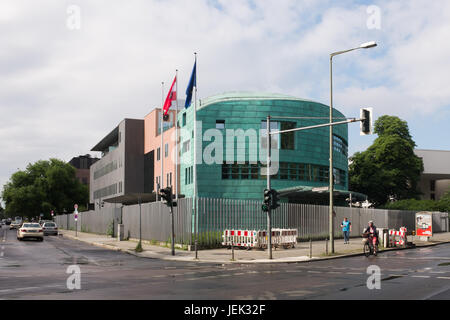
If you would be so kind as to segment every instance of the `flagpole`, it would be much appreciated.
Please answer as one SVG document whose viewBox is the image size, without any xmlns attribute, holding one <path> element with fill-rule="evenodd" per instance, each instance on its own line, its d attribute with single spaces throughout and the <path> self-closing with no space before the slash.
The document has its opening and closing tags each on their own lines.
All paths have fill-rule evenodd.
<svg viewBox="0 0 450 320">
<path fill-rule="evenodd" d="M 194 190 L 194 199 L 195 225 L 196 229 L 195 248 L 195 258 L 198 259 L 198 250 L 197 246 L 198 242 L 198 215 L 197 208 L 198 210 L 197 199 L 197 192 L 198 194 L 197 185 L 197 123 L 196 119 L 197 105 L 197 76 L 196 67 L 197 57 L 197 53 L 195 52 L 195 78 L 194 101 L 194 161 L 193 168 Z"/>
<path fill-rule="evenodd" d="M 164 101 L 164 82 L 162 82 L 162 100 L 160 116 L 161 116 L 161 133 L 160 131 L 161 137 L 160 157 L 161 163 L 161 172 L 160 185 L 160 189 L 163 189 L 164 184 L 163 167 L 164 152 L 163 149 L 163 115 L 164 109 L 163 111 Z"/>
<path fill-rule="evenodd" d="M 175 160 L 175 198 L 177 201 L 178 197 L 178 147 L 178 68 L 176 71 L 176 81 L 175 85 L 176 95 L 176 102 L 175 123 L 176 141 L 175 148 L 176 155 Z"/>
</svg>

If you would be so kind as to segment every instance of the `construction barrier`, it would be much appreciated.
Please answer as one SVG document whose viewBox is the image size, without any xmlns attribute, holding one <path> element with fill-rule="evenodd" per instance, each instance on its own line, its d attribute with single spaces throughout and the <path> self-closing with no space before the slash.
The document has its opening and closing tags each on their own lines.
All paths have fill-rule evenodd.
<svg viewBox="0 0 450 320">
<path fill-rule="evenodd" d="M 388 235 L 389 233 L 389 245 L 390 247 L 401 246 L 406 246 L 407 240 L 407 228 L 405 227 L 401 227 L 398 231 L 394 229 L 390 229 Z"/>
<path fill-rule="evenodd" d="M 223 238 L 222 245 L 225 246 L 230 246 L 252 248 L 268 248 L 268 235 L 267 231 L 255 230 L 228 230 L 224 230 L 222 237 Z M 297 229 L 272 229 L 272 246 L 276 248 L 280 247 L 287 248 L 294 247 L 297 241 L 298 232 Z"/>
</svg>

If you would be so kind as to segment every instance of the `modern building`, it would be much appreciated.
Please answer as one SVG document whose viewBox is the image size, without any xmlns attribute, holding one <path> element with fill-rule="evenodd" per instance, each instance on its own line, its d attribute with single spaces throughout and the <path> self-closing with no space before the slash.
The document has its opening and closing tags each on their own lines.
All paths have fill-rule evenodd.
<svg viewBox="0 0 450 320">
<path fill-rule="evenodd" d="M 101 159 L 94 157 L 93 156 L 92 158 L 90 154 L 85 154 L 87 155 L 81 155 L 77 157 L 72 158 L 69 162 L 72 166 L 76 168 L 76 177 L 80 182 L 81 183 L 88 186 L 89 189 L 90 181 L 90 169 L 91 165 Z"/>
<path fill-rule="evenodd" d="M 123 196 L 142 193 L 144 189 L 144 120 L 136 119 L 124 119 L 107 135 L 90 150 L 101 152 L 102 158 L 91 166 L 90 177 L 90 202 L 95 203 L 96 207 L 101 206 L 103 201 L 114 199 L 120 202 L 125 202 L 131 200 Z"/>
<path fill-rule="evenodd" d="M 321 103 L 279 94 L 230 92 L 197 101 L 197 177 L 198 197 L 261 200 L 266 184 L 266 136 L 267 116 L 271 115 L 270 128 L 275 131 L 321 124 L 329 122 L 329 107 Z M 186 197 L 194 197 L 194 106 L 182 110 L 170 109 L 168 121 L 164 121 L 161 147 L 161 109 L 156 108 L 141 120 L 125 119 L 96 145 L 91 151 L 102 151 L 102 158 L 92 166 L 90 200 L 100 205 L 104 202 L 129 204 L 157 200 L 158 188 L 172 186 L 174 191 L 178 188 L 178 195 Z M 329 134 L 329 126 L 309 130 L 293 132 L 272 136 L 272 161 L 278 169 L 271 173 L 272 187 L 280 192 L 284 202 L 328 204 Z M 348 191 L 348 128 L 345 124 L 335 126 L 333 133 L 335 197 L 337 204 L 344 204 L 351 192 L 354 201 L 364 200 L 366 196 Z M 176 148 L 175 129 L 176 118 L 179 126 L 179 166 L 175 161 Z M 337 119 L 345 118 L 342 113 L 334 108 L 333 115 Z"/>
<path fill-rule="evenodd" d="M 419 182 L 419 190 L 422 192 L 421 199 L 439 200 L 446 191 L 450 190 L 450 151 L 438 150 L 433 150 L 415 149 L 414 152 L 419 157 L 423 159 L 424 169 Z"/>
<path fill-rule="evenodd" d="M 270 125 L 272 131 L 315 125 L 329 122 L 329 106 L 313 101 L 277 94 L 232 92 L 203 99 L 198 102 L 196 117 L 198 123 L 197 156 L 197 179 L 198 197 L 241 199 L 262 199 L 263 191 L 266 187 L 266 177 L 264 173 L 266 157 L 265 140 L 266 118 L 269 114 L 272 119 Z M 291 202 L 316 203 L 328 203 L 329 135 L 329 127 L 286 133 L 272 138 L 272 145 L 277 149 L 279 158 L 279 170 L 272 175 L 272 187 L 279 191 L 285 199 Z M 194 193 L 193 168 L 194 160 L 193 135 L 193 106 L 178 113 L 178 120 L 183 133 L 181 137 L 181 163 L 180 167 L 181 181 L 181 193 L 188 197 L 192 197 Z M 335 191 L 336 199 L 343 203 L 348 196 L 348 128 L 345 124 L 334 127 L 333 135 Z M 342 119 L 344 115 L 334 108 L 333 117 Z M 353 193 L 353 200 L 365 200 L 364 195 Z M 212 151 L 214 142 L 223 147 Z M 206 159 L 211 152 L 214 160 Z M 223 156 L 217 156 L 221 151 Z"/>
</svg>

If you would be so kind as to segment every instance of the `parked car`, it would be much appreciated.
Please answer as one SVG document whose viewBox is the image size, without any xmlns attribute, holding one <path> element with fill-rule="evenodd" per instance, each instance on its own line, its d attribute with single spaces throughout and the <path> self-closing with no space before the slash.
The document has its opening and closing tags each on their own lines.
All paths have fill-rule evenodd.
<svg viewBox="0 0 450 320">
<path fill-rule="evenodd" d="M 58 235 L 58 228 L 56 224 L 57 223 L 51 222 L 45 222 L 42 224 L 42 228 L 43 230 L 44 236 L 49 235 Z"/>
<path fill-rule="evenodd" d="M 11 221 L 10 220 L 6 220 L 5 224 L 8 225 L 12 224 L 11 223 Z"/>
<path fill-rule="evenodd" d="M 22 224 L 22 222 L 20 221 L 14 221 L 12 222 L 11 222 L 10 226 L 10 230 L 14 229 L 18 229 Z"/>
<path fill-rule="evenodd" d="M 22 240 L 25 238 L 34 238 L 40 241 L 43 241 L 44 237 L 44 235 L 42 227 L 37 223 L 24 223 L 17 231 L 17 238 L 18 240 Z"/>
</svg>

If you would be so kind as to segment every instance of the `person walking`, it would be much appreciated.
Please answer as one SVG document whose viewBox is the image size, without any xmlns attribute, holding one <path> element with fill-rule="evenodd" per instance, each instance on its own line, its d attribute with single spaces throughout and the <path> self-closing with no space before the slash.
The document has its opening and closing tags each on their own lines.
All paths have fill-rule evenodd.
<svg viewBox="0 0 450 320">
<path fill-rule="evenodd" d="M 351 230 L 351 222 L 347 219 L 349 218 L 345 217 L 343 223 L 342 221 L 341 226 L 344 236 L 344 244 L 349 244 L 349 237 Z"/>
</svg>

